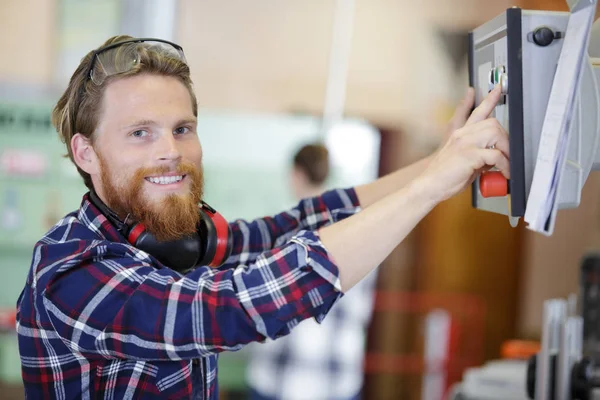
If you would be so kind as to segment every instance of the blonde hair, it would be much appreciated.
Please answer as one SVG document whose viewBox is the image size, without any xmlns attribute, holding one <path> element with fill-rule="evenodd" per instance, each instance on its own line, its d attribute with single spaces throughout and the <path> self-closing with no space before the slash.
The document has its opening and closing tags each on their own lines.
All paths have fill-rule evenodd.
<svg viewBox="0 0 600 400">
<path fill-rule="evenodd" d="M 189 92 L 191 97 L 194 115 L 197 116 L 197 100 L 194 93 L 188 65 L 183 61 L 172 56 L 159 48 L 143 42 L 136 45 L 139 46 L 140 61 L 127 71 L 119 74 L 107 77 L 100 85 L 95 83 L 86 75 L 95 52 L 91 50 L 81 61 L 71 78 L 67 88 L 52 111 L 52 123 L 56 129 L 62 142 L 66 145 L 68 156 L 75 165 L 71 143 L 71 139 L 76 133 L 80 133 L 94 143 L 94 133 L 98 125 L 104 91 L 110 82 L 139 74 L 153 74 L 177 78 L 185 85 Z M 125 35 L 111 37 L 99 48 L 133 38 Z M 77 170 L 82 177 L 86 186 L 91 190 L 93 186 L 91 176 L 77 166 Z M 97 61 L 92 71 L 93 76 L 104 73 L 102 68 Z M 120 63 L 118 55 L 110 62 Z"/>
</svg>

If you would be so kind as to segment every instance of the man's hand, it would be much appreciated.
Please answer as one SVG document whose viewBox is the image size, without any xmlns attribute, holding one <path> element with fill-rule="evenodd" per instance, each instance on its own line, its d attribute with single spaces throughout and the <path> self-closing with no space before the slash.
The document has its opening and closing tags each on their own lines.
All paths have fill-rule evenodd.
<svg viewBox="0 0 600 400">
<path fill-rule="evenodd" d="M 472 94 L 468 93 L 464 100 L 458 108 L 452 123 L 459 125 L 464 123 L 464 127 L 454 130 L 447 141 L 432 159 L 429 165 L 420 178 L 421 182 L 427 185 L 432 200 L 438 202 L 448 199 L 466 188 L 480 172 L 495 167 L 502 172 L 505 177 L 509 179 L 509 149 L 508 134 L 495 118 L 488 118 L 496 105 L 501 95 L 500 87 L 496 87 L 473 112 L 468 119 L 463 118 L 464 111 L 472 105 Z"/>
<path fill-rule="evenodd" d="M 508 179 L 509 173 L 508 135 L 496 119 L 488 118 L 500 98 L 500 90 L 496 87 L 468 118 L 471 95 L 467 94 L 466 99 L 457 110 L 452 122 L 462 127 L 453 131 L 446 143 L 429 161 L 423 170 L 419 162 L 375 182 L 355 188 L 356 192 L 363 207 L 363 211 L 346 219 L 320 229 L 319 234 L 322 242 L 338 266 L 342 290 L 347 290 L 353 286 L 369 272 L 383 261 L 427 213 L 439 203 L 464 189 L 481 170 L 497 167 Z M 420 171 L 418 177 L 410 179 L 416 171 Z"/>
</svg>

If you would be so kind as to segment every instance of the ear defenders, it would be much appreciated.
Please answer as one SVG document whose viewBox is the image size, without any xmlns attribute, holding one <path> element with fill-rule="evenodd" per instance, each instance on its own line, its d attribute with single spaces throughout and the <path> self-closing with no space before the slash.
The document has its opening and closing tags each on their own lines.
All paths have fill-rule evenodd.
<svg viewBox="0 0 600 400">
<path fill-rule="evenodd" d="M 115 212 L 102 202 L 92 189 L 89 196 L 90 200 L 106 217 L 128 241 L 133 246 L 153 256 L 166 266 L 179 272 L 184 273 L 198 266 L 218 267 L 224 263 L 231 253 L 232 247 L 232 234 L 228 223 L 220 213 L 202 201 L 199 209 L 200 217 L 197 232 L 174 241 L 159 241 L 148 231 L 142 223 L 136 223 L 129 225 L 122 221 Z"/>
</svg>

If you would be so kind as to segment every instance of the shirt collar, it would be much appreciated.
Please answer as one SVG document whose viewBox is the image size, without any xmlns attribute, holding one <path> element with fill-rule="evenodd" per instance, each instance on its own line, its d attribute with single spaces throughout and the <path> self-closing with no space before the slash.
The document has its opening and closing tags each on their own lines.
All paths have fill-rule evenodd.
<svg viewBox="0 0 600 400">
<path fill-rule="evenodd" d="M 100 235 L 104 239 L 115 242 L 123 243 L 127 243 L 127 240 L 96 206 L 90 201 L 90 195 L 88 191 L 83 197 L 78 214 L 78 220 L 86 226 L 90 230 Z"/>
</svg>

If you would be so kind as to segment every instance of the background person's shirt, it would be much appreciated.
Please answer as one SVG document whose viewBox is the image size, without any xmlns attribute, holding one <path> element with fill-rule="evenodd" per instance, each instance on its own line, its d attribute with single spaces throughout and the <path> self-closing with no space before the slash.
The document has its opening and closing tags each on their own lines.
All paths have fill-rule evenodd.
<svg viewBox="0 0 600 400">
<path fill-rule="evenodd" d="M 248 384 L 262 398 L 282 400 L 347 400 L 357 398 L 362 390 L 364 371 L 364 358 L 368 328 L 372 313 L 377 275 L 375 270 L 344 295 L 332 308 L 320 325 L 311 319 L 303 320 L 289 335 L 273 341 L 269 339 L 264 343 L 250 344 L 250 358 L 246 372 Z"/>
</svg>

